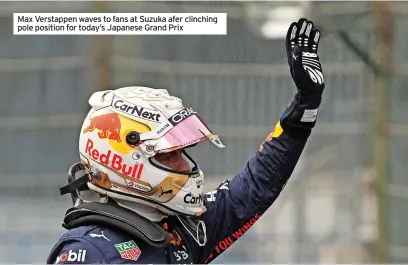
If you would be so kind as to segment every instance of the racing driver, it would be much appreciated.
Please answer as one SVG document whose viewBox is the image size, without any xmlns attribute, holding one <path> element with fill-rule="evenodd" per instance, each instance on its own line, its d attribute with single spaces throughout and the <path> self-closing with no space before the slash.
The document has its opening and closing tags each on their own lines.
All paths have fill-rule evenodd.
<svg viewBox="0 0 408 265">
<path fill-rule="evenodd" d="M 68 184 L 60 189 L 60 194 L 71 194 L 73 205 L 66 213 L 62 226 L 68 230 L 52 248 L 46 263 L 85 264 L 127 264 L 210 263 L 249 229 L 275 201 L 291 175 L 315 124 L 325 85 L 318 53 L 320 33 L 309 20 L 301 19 L 290 25 L 286 39 L 286 50 L 291 75 L 297 88 L 297 93 L 276 124 L 273 130 L 241 171 L 234 177 L 221 183 L 217 189 L 203 194 L 204 175 L 199 166 L 188 153 L 186 149 L 197 145 L 205 140 L 209 140 L 217 147 L 224 147 L 220 139 L 203 121 L 193 108 L 184 106 L 180 99 L 169 95 L 168 90 L 134 86 L 96 92 L 89 99 L 91 109 L 84 122 L 80 133 L 79 144 L 80 161 L 69 169 Z"/>
</svg>

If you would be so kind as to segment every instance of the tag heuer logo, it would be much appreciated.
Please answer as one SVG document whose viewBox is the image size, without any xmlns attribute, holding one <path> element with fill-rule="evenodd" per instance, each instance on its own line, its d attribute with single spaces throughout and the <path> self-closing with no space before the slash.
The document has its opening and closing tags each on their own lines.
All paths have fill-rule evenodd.
<svg viewBox="0 0 408 265">
<path fill-rule="evenodd" d="M 123 259 L 125 259 L 137 261 L 139 257 L 141 254 L 141 250 L 133 240 L 130 241 L 117 244 L 114 245 L 117 250 L 120 254 Z"/>
</svg>

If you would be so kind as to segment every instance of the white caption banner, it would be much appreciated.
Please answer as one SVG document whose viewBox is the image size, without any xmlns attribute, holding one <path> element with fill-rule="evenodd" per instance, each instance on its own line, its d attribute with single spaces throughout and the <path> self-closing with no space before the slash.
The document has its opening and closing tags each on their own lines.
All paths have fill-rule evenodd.
<svg viewBox="0 0 408 265">
<path fill-rule="evenodd" d="M 16 35 L 227 35 L 227 13 L 13 13 L 13 34 Z"/>
</svg>

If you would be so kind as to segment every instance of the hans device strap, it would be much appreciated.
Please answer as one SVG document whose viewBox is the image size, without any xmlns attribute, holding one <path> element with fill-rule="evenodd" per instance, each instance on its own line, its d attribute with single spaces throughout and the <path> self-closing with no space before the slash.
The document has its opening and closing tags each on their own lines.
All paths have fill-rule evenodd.
<svg viewBox="0 0 408 265">
<path fill-rule="evenodd" d="M 79 206 L 70 208 L 66 213 L 62 226 L 67 229 L 71 229 L 77 227 L 85 225 L 98 224 L 105 225 L 113 227 L 133 236 L 154 247 L 167 247 L 170 240 L 166 231 L 158 225 L 126 209 L 113 204 L 93 202 L 83 203 Z"/>
</svg>

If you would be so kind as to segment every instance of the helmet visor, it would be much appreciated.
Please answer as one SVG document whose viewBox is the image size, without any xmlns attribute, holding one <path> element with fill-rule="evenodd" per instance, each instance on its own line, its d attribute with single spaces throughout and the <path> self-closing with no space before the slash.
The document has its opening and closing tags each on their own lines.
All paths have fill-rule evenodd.
<svg viewBox="0 0 408 265">
<path fill-rule="evenodd" d="M 155 151 L 160 153 L 165 152 L 169 152 L 205 141 L 205 140 L 210 138 L 214 135 L 210 129 L 205 124 L 198 115 L 192 115 L 179 122 L 159 139 L 158 140 L 155 146 Z"/>
</svg>

